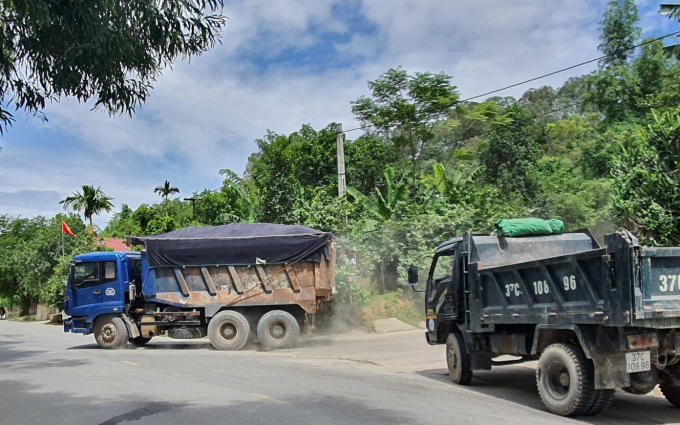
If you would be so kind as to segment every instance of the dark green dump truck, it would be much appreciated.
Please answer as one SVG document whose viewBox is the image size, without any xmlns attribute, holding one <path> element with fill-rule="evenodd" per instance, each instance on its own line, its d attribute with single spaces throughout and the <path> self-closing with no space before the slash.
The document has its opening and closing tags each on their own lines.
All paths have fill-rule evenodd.
<svg viewBox="0 0 680 425">
<path fill-rule="evenodd" d="M 616 388 L 634 394 L 648 394 L 659 384 L 669 402 L 680 408 L 680 248 L 659 248 L 641 247 L 634 235 L 624 232 L 606 235 L 604 248 L 587 232 L 556 235 L 507 238 L 468 234 L 445 243 L 437 249 L 427 279 L 425 294 L 428 344 L 445 344 L 449 372 L 454 384 L 469 385 L 475 370 L 490 370 L 493 366 L 538 360 L 537 383 L 541 398 L 549 411 L 562 416 L 593 415 L 611 406 Z M 409 270 L 409 282 L 414 285 L 418 282 L 418 269 L 412 266 Z"/>
</svg>

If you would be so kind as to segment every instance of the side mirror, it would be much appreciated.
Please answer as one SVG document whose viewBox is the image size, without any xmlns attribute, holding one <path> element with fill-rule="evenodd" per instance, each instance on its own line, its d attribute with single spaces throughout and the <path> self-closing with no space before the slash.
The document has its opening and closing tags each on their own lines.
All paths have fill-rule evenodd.
<svg viewBox="0 0 680 425">
<path fill-rule="evenodd" d="M 417 266 L 411 265 L 408 269 L 408 282 L 410 285 L 414 285 L 418 284 L 419 280 L 419 270 Z"/>
</svg>

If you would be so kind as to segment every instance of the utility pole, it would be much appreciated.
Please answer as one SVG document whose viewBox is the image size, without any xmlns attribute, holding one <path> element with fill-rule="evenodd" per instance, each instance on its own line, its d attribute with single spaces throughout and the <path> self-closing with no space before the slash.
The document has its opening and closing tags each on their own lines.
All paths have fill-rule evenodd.
<svg viewBox="0 0 680 425">
<path fill-rule="evenodd" d="M 197 198 L 193 197 L 189 197 L 191 198 L 184 198 L 185 201 L 191 201 L 192 203 L 193 215 L 193 219 L 194 223 L 196 221 L 196 217 L 195 202 Z"/>
<path fill-rule="evenodd" d="M 336 124 L 337 148 L 338 179 L 338 194 L 340 198 L 346 196 L 346 184 L 345 169 L 344 146 L 344 134 L 342 130 L 342 123 Z"/>
</svg>

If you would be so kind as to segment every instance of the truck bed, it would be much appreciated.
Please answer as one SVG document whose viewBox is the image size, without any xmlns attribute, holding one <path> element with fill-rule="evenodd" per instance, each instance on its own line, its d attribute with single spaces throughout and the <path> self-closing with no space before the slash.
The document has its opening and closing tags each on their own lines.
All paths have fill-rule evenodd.
<svg viewBox="0 0 680 425">
<path fill-rule="evenodd" d="M 559 251 L 559 247 L 550 252 L 534 249 L 524 251 L 516 239 L 499 242 L 495 248 L 481 237 L 470 236 L 472 247 L 464 281 L 466 295 L 469 299 L 466 321 L 472 332 L 493 332 L 496 325 L 523 324 L 602 324 L 606 326 L 635 326 L 665 328 L 680 326 L 680 248 L 649 248 L 637 246 L 636 242 L 611 238 L 607 247 L 601 248 L 594 242 L 590 250 L 577 241 L 560 239 L 551 236 L 531 238 L 540 244 L 541 239 L 556 247 L 561 246 L 565 254 L 541 258 Z M 504 242 L 509 253 L 507 264 L 497 260 L 501 255 Z M 540 258 L 517 262 L 511 261 L 528 255 Z M 490 260 L 498 265 L 486 266 L 484 259 Z"/>
</svg>

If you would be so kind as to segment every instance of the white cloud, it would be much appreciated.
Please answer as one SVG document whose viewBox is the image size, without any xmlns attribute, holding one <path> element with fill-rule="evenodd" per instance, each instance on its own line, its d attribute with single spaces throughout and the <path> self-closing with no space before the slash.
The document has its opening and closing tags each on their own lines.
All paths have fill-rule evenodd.
<svg viewBox="0 0 680 425">
<path fill-rule="evenodd" d="M 340 1 L 290 0 L 268 2 L 252 1 L 225 5 L 225 13 L 229 18 L 222 45 L 189 63 L 179 63 L 159 79 L 148 102 L 134 119 L 108 117 L 103 111 L 89 112 L 89 106 L 69 100 L 48 107 L 49 125 L 31 121 L 29 125 L 44 128 L 79 151 L 66 162 L 57 155 L 41 158 L 33 140 L 9 138 L 0 160 L 0 177 L 4 191 L 20 194 L 24 191 L 53 191 L 65 196 L 83 184 L 98 184 L 119 203 L 137 204 L 158 201 L 151 189 L 168 178 L 184 194 L 220 185 L 218 169 L 227 167 L 242 172 L 249 154 L 256 149 L 254 141 L 268 129 L 288 134 L 307 122 L 318 128 L 336 120 L 348 128 L 354 125 L 349 102 L 367 93 L 366 83 L 391 67 L 401 66 L 412 72 L 445 72 L 452 75 L 464 98 L 596 57 L 597 27 L 605 2 L 582 0 L 553 0 L 548 8 L 543 0 L 528 0 L 509 3 L 501 0 L 480 2 L 367 0 L 356 3 L 356 12 L 374 29 L 358 32 L 355 17 L 345 19 L 334 7 Z M 336 44 L 323 47 L 337 55 L 337 64 L 332 58 L 320 67 L 296 62 L 290 56 L 316 45 L 319 31 L 339 37 Z M 54 208 L 26 195 L 24 205 L 0 205 L 0 210 L 51 212 Z M 570 76 L 588 72 L 586 67 L 510 91 L 502 95 L 518 95 L 531 86 L 558 85 Z M 96 221 L 103 227 L 106 215 Z"/>
</svg>

